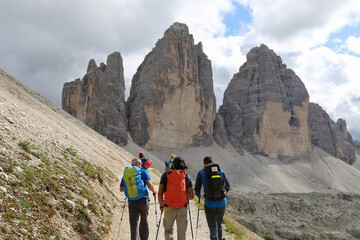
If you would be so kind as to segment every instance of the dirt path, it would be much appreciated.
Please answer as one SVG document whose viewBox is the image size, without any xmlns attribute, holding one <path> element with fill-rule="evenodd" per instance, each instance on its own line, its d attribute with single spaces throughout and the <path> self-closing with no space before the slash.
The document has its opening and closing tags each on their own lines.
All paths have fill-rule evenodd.
<svg viewBox="0 0 360 240">
<path fill-rule="evenodd" d="M 130 239 L 130 228 L 128 218 L 128 210 L 127 203 L 124 211 L 123 219 L 121 225 L 120 224 L 121 215 L 123 210 L 123 201 L 117 210 L 114 217 L 114 221 L 112 227 L 113 228 L 112 233 L 110 237 L 111 240 L 117 240 Z M 157 228 L 156 223 L 155 206 L 153 197 L 151 197 L 148 220 L 149 224 L 149 229 L 150 233 L 149 235 L 149 239 L 155 239 L 156 235 Z M 197 239 L 209 239 L 209 231 L 206 220 L 204 211 L 200 209 L 199 214 L 199 222 L 197 234 Z M 197 214 L 198 210 L 196 206 L 192 200 L 190 206 L 191 212 L 192 226 L 193 230 L 194 240 L 196 235 L 196 228 Z M 186 239 L 192 239 L 189 214 L 188 216 L 188 226 L 186 234 Z M 158 239 L 164 239 L 164 233 L 163 222 L 161 221 L 159 232 Z M 225 233 L 223 230 L 224 238 L 228 240 L 234 239 L 234 237 Z M 159 221 L 161 212 L 157 209 L 157 221 Z M 174 224 L 174 236 L 176 240 L 176 224 Z M 157 208 L 159 207 L 158 202 L 157 203 Z M 121 198 L 124 199 L 124 197 Z"/>
</svg>

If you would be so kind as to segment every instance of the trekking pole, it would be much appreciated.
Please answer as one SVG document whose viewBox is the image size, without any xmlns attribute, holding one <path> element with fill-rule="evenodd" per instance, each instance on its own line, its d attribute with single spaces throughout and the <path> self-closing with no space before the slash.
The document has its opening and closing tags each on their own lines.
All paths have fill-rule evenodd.
<svg viewBox="0 0 360 240">
<path fill-rule="evenodd" d="M 126 206 L 126 201 L 127 197 L 124 198 L 124 203 L 122 209 L 123 207 L 123 209 L 121 217 L 119 229 L 117 234 L 117 238 L 118 240 L 120 230 L 121 228 L 123 218 L 124 212 L 124 210 Z"/>
<path fill-rule="evenodd" d="M 160 216 L 159 222 L 157 227 L 157 231 L 155 240 L 157 240 L 160 226 L 162 216 L 163 212 L 163 211 L 162 209 Z"/>
<path fill-rule="evenodd" d="M 199 218 L 200 205 L 201 197 L 199 197 L 199 203 L 197 215 L 196 231 L 195 240 L 197 239 L 198 226 Z"/>
<path fill-rule="evenodd" d="M 189 211 L 190 223 L 191 229 L 192 239 L 194 239 L 193 231 L 192 224 L 191 214 L 190 207 L 190 202 L 188 198 L 188 204 L 189 202 L 188 207 Z"/>
<path fill-rule="evenodd" d="M 156 200 L 156 195 L 157 194 L 153 193 L 155 204 L 155 209 L 156 221 L 156 225 L 157 223 L 157 213 Z"/>
</svg>

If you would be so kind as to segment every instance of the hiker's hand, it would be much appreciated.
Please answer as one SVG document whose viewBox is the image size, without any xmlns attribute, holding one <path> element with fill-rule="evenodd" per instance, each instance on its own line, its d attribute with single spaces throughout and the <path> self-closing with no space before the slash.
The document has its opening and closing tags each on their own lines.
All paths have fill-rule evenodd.
<svg viewBox="0 0 360 240">
<path fill-rule="evenodd" d="M 163 211 L 164 207 L 164 205 L 162 205 L 161 207 L 160 205 L 160 210 Z"/>
<path fill-rule="evenodd" d="M 155 197 L 157 193 L 156 189 L 153 193 L 154 197 Z"/>
</svg>

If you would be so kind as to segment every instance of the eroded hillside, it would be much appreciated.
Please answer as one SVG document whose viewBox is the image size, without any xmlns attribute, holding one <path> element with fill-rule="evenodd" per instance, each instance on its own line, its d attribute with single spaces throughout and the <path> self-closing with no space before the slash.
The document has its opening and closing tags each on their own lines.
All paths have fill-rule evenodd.
<svg viewBox="0 0 360 240">
<path fill-rule="evenodd" d="M 131 159 L 131 155 L 78 121 L 69 116 L 40 96 L 4 72 L 0 71 L 0 164 L 1 228 L 0 235 L 2 239 L 15 239 L 19 238 L 38 239 L 101 239 L 109 234 L 115 209 L 119 203 L 111 188 L 118 183 L 118 178 L 124 166 Z"/>
</svg>

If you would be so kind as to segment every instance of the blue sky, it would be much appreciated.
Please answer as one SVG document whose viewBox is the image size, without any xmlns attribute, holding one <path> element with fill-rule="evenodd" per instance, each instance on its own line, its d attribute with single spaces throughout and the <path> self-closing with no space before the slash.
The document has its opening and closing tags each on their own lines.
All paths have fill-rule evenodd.
<svg viewBox="0 0 360 240">
<path fill-rule="evenodd" d="M 360 24 L 355 24 L 357 25 L 345 25 L 340 31 L 336 32 L 330 34 L 328 41 L 325 45 L 327 47 L 338 53 L 350 54 L 356 56 L 356 57 L 360 57 L 360 53 L 359 52 L 355 52 L 346 48 L 343 47 L 344 43 L 347 41 L 348 37 L 352 36 L 356 38 L 360 38 Z"/>
<path fill-rule="evenodd" d="M 84 76 L 88 62 L 92 58 L 99 64 L 106 61 L 106 56 L 115 51 L 120 51 L 124 61 L 126 88 L 128 94 L 132 77 L 145 56 L 155 45 L 156 41 L 162 37 L 165 30 L 176 21 L 186 23 L 196 43 L 202 41 L 204 51 L 212 62 L 215 94 L 219 106 L 222 102 L 223 93 L 232 77 L 246 60 L 246 53 L 253 47 L 265 44 L 281 57 L 284 63 L 296 73 L 304 83 L 310 95 L 310 101 L 320 104 L 336 122 L 337 117 L 345 119 L 351 132 L 356 139 L 360 139 L 360 96 L 359 92 L 360 86 L 360 4 L 355 0 L 301 0 L 275 0 L 271 1 L 263 0 L 155 0 L 151 1 L 141 0 L 110 0 L 106 1 L 84 0 L 42 1 L 0 0 L 0 26 L 2 33 L 0 40 L 0 67 L 59 106 L 61 105 L 61 92 L 64 83 Z"/>
<path fill-rule="evenodd" d="M 226 27 L 225 36 L 227 37 L 241 35 L 246 33 L 250 30 L 247 26 L 251 24 L 252 20 L 252 11 L 250 7 L 236 2 L 233 2 L 234 8 L 232 11 L 224 14 L 224 18 L 222 22 L 224 23 Z"/>
</svg>

